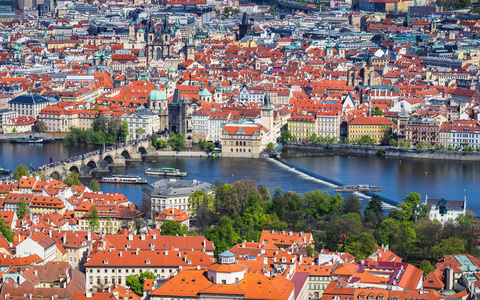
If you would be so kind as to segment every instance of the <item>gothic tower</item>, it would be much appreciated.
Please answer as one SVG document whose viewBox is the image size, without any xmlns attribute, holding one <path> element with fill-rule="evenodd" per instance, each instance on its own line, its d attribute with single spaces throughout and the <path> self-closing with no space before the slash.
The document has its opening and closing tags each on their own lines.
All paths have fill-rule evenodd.
<svg viewBox="0 0 480 300">
<path fill-rule="evenodd" d="M 247 15 L 245 12 L 243 15 L 241 24 L 239 26 L 239 33 L 238 40 L 240 40 L 244 37 L 246 36 L 249 27 Z"/>
<path fill-rule="evenodd" d="M 195 60 L 195 45 L 194 43 L 192 34 L 189 34 L 188 36 L 188 40 L 186 46 L 186 59 L 189 60 Z"/>
</svg>

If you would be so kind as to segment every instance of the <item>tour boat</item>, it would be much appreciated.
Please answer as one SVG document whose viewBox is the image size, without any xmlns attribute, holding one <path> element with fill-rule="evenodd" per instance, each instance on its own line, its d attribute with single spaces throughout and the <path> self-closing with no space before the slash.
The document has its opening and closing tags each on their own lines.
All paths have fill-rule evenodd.
<svg viewBox="0 0 480 300">
<path fill-rule="evenodd" d="M 11 137 L 10 142 L 15 143 L 44 143 L 44 142 L 43 138 L 35 137 L 30 138 L 22 137 L 20 138 L 12 138 Z"/>
<path fill-rule="evenodd" d="M 156 168 L 148 168 L 145 170 L 145 174 L 147 175 L 162 176 L 170 176 L 181 177 L 185 177 L 187 176 L 187 172 L 183 172 L 178 169 L 172 168 L 160 168 L 162 169 Z"/>
<path fill-rule="evenodd" d="M 113 176 L 104 177 L 98 181 L 101 183 L 111 183 L 130 184 L 148 184 L 147 180 L 138 176 L 128 175 L 111 175 Z"/>
<path fill-rule="evenodd" d="M 7 169 L 5 169 L 1 167 L 0 168 L 0 175 L 7 175 L 11 174 L 11 171 Z"/>
</svg>

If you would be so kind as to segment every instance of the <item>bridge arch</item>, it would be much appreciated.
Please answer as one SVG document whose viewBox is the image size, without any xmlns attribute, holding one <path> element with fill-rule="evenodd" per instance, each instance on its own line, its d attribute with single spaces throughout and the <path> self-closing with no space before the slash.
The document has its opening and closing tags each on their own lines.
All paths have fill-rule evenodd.
<svg viewBox="0 0 480 300">
<path fill-rule="evenodd" d="M 52 178 L 57 180 L 61 180 L 61 176 L 59 172 L 57 171 L 55 171 L 51 173 L 50 176 Z"/>
<path fill-rule="evenodd" d="M 72 171 L 77 173 L 78 175 L 80 172 L 80 171 L 78 167 L 74 165 L 71 167 L 70 167 L 69 171 L 72 172 Z"/>
<path fill-rule="evenodd" d="M 142 146 L 138 148 L 138 152 L 139 152 L 143 155 L 147 153 L 146 149 L 144 149 L 146 148 Z"/>
<path fill-rule="evenodd" d="M 87 165 L 88 166 L 93 169 L 96 168 L 97 168 L 97 163 L 94 161 L 92 160 L 88 162 Z"/>
<path fill-rule="evenodd" d="M 125 149 L 126 150 L 123 150 L 121 154 L 125 159 L 129 159 L 131 157 L 129 151 Z"/>
<path fill-rule="evenodd" d="M 104 157 L 104 161 L 105 161 L 109 164 L 113 163 L 114 161 L 111 155 L 107 155 Z"/>
</svg>

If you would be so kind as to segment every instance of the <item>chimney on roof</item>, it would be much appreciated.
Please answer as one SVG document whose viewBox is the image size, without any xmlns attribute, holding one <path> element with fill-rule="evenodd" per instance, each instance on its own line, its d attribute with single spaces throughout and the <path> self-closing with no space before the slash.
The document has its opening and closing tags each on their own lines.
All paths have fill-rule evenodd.
<svg viewBox="0 0 480 300">
<path fill-rule="evenodd" d="M 86 292 L 85 296 L 87 299 L 92 298 L 92 293 L 90 292 Z"/>
<path fill-rule="evenodd" d="M 133 234 L 131 233 L 128 234 L 128 239 L 129 241 L 133 241 Z"/>
<path fill-rule="evenodd" d="M 152 235 L 152 239 L 155 240 L 156 240 L 156 235 L 154 232 Z"/>
<path fill-rule="evenodd" d="M 145 241 L 145 235 L 143 232 L 141 235 L 141 240 L 144 241 Z"/>
<path fill-rule="evenodd" d="M 137 248 L 136 249 L 135 255 L 138 256 L 139 250 L 141 249 Z"/>
<path fill-rule="evenodd" d="M 87 233 L 87 240 L 90 241 L 91 239 L 91 234 L 90 229 Z"/>
<path fill-rule="evenodd" d="M 64 244 L 66 244 L 67 238 L 66 233 L 64 233 L 63 236 L 62 240 Z"/>
<path fill-rule="evenodd" d="M 52 231 L 50 228 L 49 233 L 48 237 L 49 236 L 51 239 L 52 237 Z"/>
<path fill-rule="evenodd" d="M 244 249 L 246 241 L 244 240 L 242 243 L 242 246 Z"/>
<path fill-rule="evenodd" d="M 122 251 L 119 252 L 119 257 L 122 257 Z"/>
</svg>

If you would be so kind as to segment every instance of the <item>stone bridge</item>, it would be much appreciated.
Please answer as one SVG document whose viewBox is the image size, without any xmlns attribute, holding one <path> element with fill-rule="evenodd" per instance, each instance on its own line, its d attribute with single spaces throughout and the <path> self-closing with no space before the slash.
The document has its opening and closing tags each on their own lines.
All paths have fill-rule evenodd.
<svg viewBox="0 0 480 300">
<path fill-rule="evenodd" d="M 53 163 L 57 165 L 51 167 L 47 167 L 43 172 L 47 178 L 54 178 L 62 181 L 71 171 L 75 171 L 82 177 L 92 176 L 92 172 L 110 172 L 110 167 L 125 166 L 127 162 L 142 161 L 142 155 L 145 155 L 154 152 L 155 148 L 150 145 L 150 140 L 146 140 L 122 147 L 111 147 L 80 155 L 75 158 L 63 163 Z"/>
</svg>

